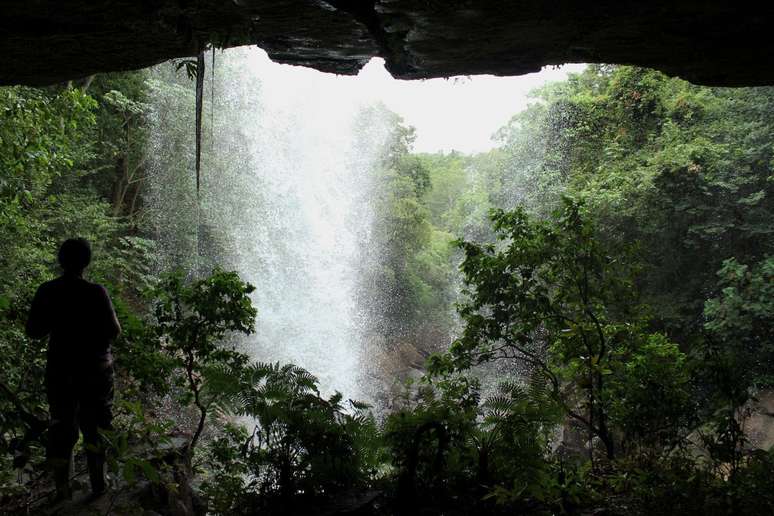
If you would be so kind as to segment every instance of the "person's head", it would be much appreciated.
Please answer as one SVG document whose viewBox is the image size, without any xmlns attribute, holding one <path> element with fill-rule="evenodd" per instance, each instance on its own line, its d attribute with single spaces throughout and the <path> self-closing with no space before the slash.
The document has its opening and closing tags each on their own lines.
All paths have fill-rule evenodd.
<svg viewBox="0 0 774 516">
<path fill-rule="evenodd" d="M 91 258 L 91 249 L 88 241 L 82 238 L 67 239 L 61 246 L 58 253 L 58 260 L 65 273 L 72 274 L 81 274 L 85 268 L 89 265 Z"/>
</svg>

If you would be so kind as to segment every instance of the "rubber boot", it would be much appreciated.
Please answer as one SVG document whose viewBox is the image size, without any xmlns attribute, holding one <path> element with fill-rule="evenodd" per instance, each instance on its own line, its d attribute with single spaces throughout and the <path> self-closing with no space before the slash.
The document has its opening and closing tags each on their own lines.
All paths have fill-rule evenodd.
<svg viewBox="0 0 774 516">
<path fill-rule="evenodd" d="M 87 463 L 92 493 L 94 496 L 98 496 L 102 494 L 106 491 L 105 466 L 105 453 L 99 453 L 87 452 Z"/>
<path fill-rule="evenodd" d="M 66 459 L 55 459 L 51 464 L 56 490 L 54 502 L 57 502 L 72 499 L 72 491 L 70 483 L 70 461 Z"/>
</svg>

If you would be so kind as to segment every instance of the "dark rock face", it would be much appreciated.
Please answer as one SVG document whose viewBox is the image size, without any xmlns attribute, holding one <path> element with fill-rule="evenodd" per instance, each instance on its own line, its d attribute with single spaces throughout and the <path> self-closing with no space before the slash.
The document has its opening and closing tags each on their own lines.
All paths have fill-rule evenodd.
<svg viewBox="0 0 774 516">
<path fill-rule="evenodd" d="M 700 83 L 714 85 L 774 85 L 774 70 L 768 64 L 774 45 L 770 32 L 774 16 L 774 2 L 708 2 L 701 0 L 652 0 L 647 2 L 624 0 L 114 0 L 110 2 L 79 0 L 4 0 L 0 12 L 0 84 L 49 84 L 101 72 L 145 67 L 173 57 L 191 56 L 210 42 L 221 48 L 255 43 L 266 50 L 274 60 L 341 74 L 355 74 L 372 56 L 383 56 L 391 73 L 400 78 L 424 78 L 465 74 L 517 75 L 538 70 L 542 65 L 572 62 L 603 62 L 647 66 Z"/>
</svg>

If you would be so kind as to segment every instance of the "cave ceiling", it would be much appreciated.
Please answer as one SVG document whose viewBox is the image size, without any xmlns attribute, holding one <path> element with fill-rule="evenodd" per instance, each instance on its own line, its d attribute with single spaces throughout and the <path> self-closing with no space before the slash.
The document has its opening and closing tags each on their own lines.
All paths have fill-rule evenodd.
<svg viewBox="0 0 774 516">
<path fill-rule="evenodd" d="M 774 84 L 774 67 L 770 67 L 774 2 L 572 0 L 290 0 L 274 1 L 252 0 L 4 0 L 0 5 L 0 84 L 46 85 L 103 72 L 144 68 L 170 58 L 194 55 L 207 46 L 228 47 L 252 44 L 260 46 L 277 62 L 306 66 L 331 73 L 354 74 L 373 56 L 384 57 L 388 70 L 397 78 L 412 79 L 477 74 L 516 75 L 537 71 L 541 66 L 577 62 L 630 64 L 651 67 L 701 84 L 734 86 Z"/>
</svg>

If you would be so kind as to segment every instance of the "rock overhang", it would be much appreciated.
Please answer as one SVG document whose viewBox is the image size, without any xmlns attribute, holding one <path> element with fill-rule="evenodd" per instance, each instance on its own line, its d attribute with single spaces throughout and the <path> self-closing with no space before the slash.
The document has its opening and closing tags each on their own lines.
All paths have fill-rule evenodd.
<svg viewBox="0 0 774 516">
<path fill-rule="evenodd" d="M 650 1 L 572 0 L 304 0 L 114 0 L 106 3 L 81 0 L 5 0 L 0 19 L 0 84 L 46 85 L 102 72 L 143 68 L 174 57 L 192 56 L 208 45 L 227 47 L 255 44 L 264 49 L 273 60 L 340 74 L 354 74 L 373 57 L 383 57 L 388 70 L 397 78 L 412 79 L 478 74 L 515 75 L 532 72 L 546 65 L 579 62 L 630 64 L 655 68 L 700 84 L 724 86 L 774 85 L 774 69 L 768 66 L 772 48 L 771 23 L 774 19 L 774 4 L 763 2 Z"/>
</svg>

